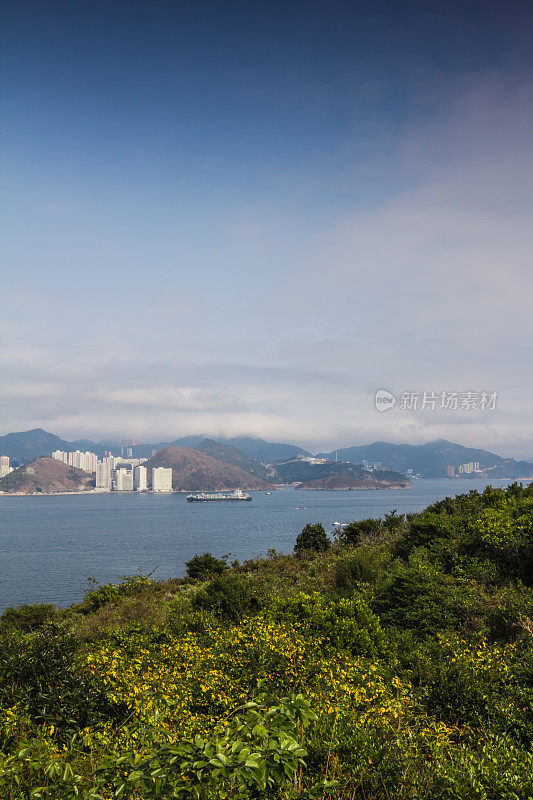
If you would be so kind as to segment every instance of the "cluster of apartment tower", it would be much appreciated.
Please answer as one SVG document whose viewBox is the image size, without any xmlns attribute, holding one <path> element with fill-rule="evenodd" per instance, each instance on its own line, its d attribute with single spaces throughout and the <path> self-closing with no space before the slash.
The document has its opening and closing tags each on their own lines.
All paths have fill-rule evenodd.
<svg viewBox="0 0 533 800">
<path fill-rule="evenodd" d="M 459 465 L 458 470 L 458 475 L 466 475 L 478 473 L 481 473 L 480 466 L 479 462 L 469 462 Z M 454 466 L 450 466 L 446 467 L 446 477 L 456 477 L 456 471 Z"/>
<path fill-rule="evenodd" d="M 143 492 L 151 490 L 158 493 L 172 491 L 172 468 L 157 467 L 150 469 L 143 464 L 149 459 L 107 455 L 100 460 L 95 453 L 81 451 L 67 452 L 57 450 L 52 453 L 52 457 L 64 463 L 95 475 L 95 490 L 100 491 L 136 491 Z"/>
</svg>

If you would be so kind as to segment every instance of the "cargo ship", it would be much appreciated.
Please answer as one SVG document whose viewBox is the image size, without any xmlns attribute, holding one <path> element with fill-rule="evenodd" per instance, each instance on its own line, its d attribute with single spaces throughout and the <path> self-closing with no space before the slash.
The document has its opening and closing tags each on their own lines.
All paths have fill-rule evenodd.
<svg viewBox="0 0 533 800">
<path fill-rule="evenodd" d="M 201 492 L 187 495 L 187 502 L 227 502 L 248 501 L 252 501 L 252 496 L 243 492 L 242 490 L 238 489 L 232 492 L 221 492 L 211 493 Z"/>
</svg>

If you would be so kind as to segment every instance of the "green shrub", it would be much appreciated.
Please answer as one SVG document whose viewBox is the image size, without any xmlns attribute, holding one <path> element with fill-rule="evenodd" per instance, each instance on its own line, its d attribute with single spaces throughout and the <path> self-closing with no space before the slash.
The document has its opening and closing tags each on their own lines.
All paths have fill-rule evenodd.
<svg viewBox="0 0 533 800">
<path fill-rule="evenodd" d="M 156 626 L 164 623 L 167 613 L 159 598 L 155 598 L 149 595 L 145 596 L 141 595 L 129 597 L 118 597 L 116 601 L 99 606 L 93 611 L 85 615 L 76 627 L 76 634 L 82 640 L 87 641 L 105 637 L 112 631 L 124 628 L 143 626 L 148 627 Z"/>
<path fill-rule="evenodd" d="M 383 524 L 380 519 L 372 518 L 368 518 L 360 521 L 354 521 L 342 527 L 337 534 L 337 538 L 340 543 L 349 546 L 358 546 L 363 540 L 374 539 L 383 532 Z"/>
<path fill-rule="evenodd" d="M 512 503 L 496 508 L 486 508 L 469 526 L 469 545 L 474 553 L 483 553 L 490 559 L 498 564 L 502 575 L 523 580 L 533 586 L 533 505 L 519 509 Z"/>
<path fill-rule="evenodd" d="M 458 547 L 458 535 L 461 525 L 461 519 L 437 513 L 424 512 L 411 519 L 408 528 L 397 545 L 397 554 L 406 559 L 415 549 L 426 547 L 439 555 L 441 561 L 449 558 L 449 553 Z"/>
<path fill-rule="evenodd" d="M 351 594 L 365 584 L 376 584 L 391 560 L 389 551 L 379 546 L 367 546 L 349 552 L 341 556 L 335 565 L 334 576 L 334 584 L 339 593 L 347 593 Z"/>
<path fill-rule="evenodd" d="M 502 641 L 513 641 L 524 633 L 524 620 L 533 618 L 533 589 L 518 582 L 518 584 L 504 587 L 489 598 L 485 612 L 485 616 L 490 637 L 495 640 Z"/>
<path fill-rule="evenodd" d="M 89 591 L 86 595 L 81 608 L 85 611 L 94 611 L 104 606 L 112 603 L 116 603 L 127 597 L 137 596 L 155 586 L 155 581 L 148 576 L 140 575 L 123 578 L 120 583 L 111 583 L 99 586 L 97 590 Z"/>
<path fill-rule="evenodd" d="M 218 617 L 233 620 L 238 620 L 247 615 L 255 613 L 261 609 L 263 604 L 253 581 L 245 575 L 223 574 L 215 578 L 204 587 L 200 591 L 193 599 L 193 608 L 212 612 Z"/>
<path fill-rule="evenodd" d="M 32 631 L 37 629 L 54 619 L 58 613 L 57 607 L 53 604 L 37 603 L 29 605 L 21 605 L 17 607 L 7 607 L 0 619 L 1 627 L 6 628 L 14 628 L 23 631 Z"/>
<path fill-rule="evenodd" d="M 321 637 L 326 645 L 334 649 L 347 651 L 354 655 L 374 656 L 386 652 L 386 640 L 378 619 L 361 598 L 345 599 L 329 602 L 316 593 L 308 595 L 302 593 L 289 599 L 276 599 L 268 612 L 278 621 L 289 620 L 312 633 Z"/>
<path fill-rule="evenodd" d="M 102 719 L 122 719 L 128 711 L 123 703 L 113 703 L 89 674 L 78 666 L 76 657 L 80 644 L 73 636 L 57 625 L 50 625 L 33 634 L 10 633 L 0 637 L 0 706 L 10 707 L 16 704 L 25 709 L 32 722 L 37 725 L 53 724 L 59 734 L 68 737 L 90 723 Z"/>
<path fill-rule="evenodd" d="M 294 553 L 299 553 L 305 551 L 325 552 L 330 546 L 330 542 L 322 523 L 317 523 L 313 524 L 309 523 L 304 528 L 297 538 L 294 548 Z"/>
<path fill-rule="evenodd" d="M 208 552 L 201 555 L 197 554 L 186 563 L 186 573 L 189 578 L 194 579 L 205 579 L 214 575 L 219 575 L 228 568 L 227 562 L 226 558 L 218 559 Z"/>
<path fill-rule="evenodd" d="M 482 585 L 446 574 L 441 568 L 430 560 L 427 552 L 422 549 L 414 553 L 407 564 L 397 560 L 378 586 L 371 605 L 383 624 L 411 630 L 422 638 L 445 630 L 478 629 L 483 626 L 484 594 Z"/>
<path fill-rule="evenodd" d="M 457 635 L 447 634 L 428 642 L 418 650 L 412 665 L 413 676 L 421 688 L 421 693 L 429 713 L 450 724 L 484 726 L 496 715 L 499 701 L 513 690 L 514 681 L 509 681 L 509 660 L 511 653 L 501 646 L 491 645 L 482 637 L 474 638 L 468 643 Z"/>
<path fill-rule="evenodd" d="M 194 800 L 203 800 L 228 797 L 245 798 L 274 797 L 305 767 L 306 750 L 301 745 L 302 732 L 316 716 L 302 695 L 281 698 L 276 705 L 269 706 L 262 694 L 244 705 L 239 713 L 208 739 L 198 735 L 180 742 L 160 744 L 142 728 L 131 733 L 131 748 L 104 760 L 98 769 L 96 785 L 122 800 L 138 797 L 150 798 L 173 797 Z M 324 796 L 324 792 L 337 786 L 337 781 L 321 781 L 300 797 L 310 800 Z"/>
</svg>

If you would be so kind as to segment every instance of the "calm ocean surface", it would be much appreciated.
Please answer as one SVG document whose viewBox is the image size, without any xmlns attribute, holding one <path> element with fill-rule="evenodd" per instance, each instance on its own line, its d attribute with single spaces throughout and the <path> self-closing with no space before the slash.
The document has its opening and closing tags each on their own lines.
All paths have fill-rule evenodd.
<svg viewBox="0 0 533 800">
<path fill-rule="evenodd" d="M 410 490 L 317 492 L 286 489 L 268 495 L 255 491 L 252 503 L 187 503 L 185 494 L 104 494 L 48 496 L 0 496 L 0 611 L 10 605 L 38 602 L 53 602 L 64 607 L 81 600 L 89 577 L 93 577 L 100 583 L 115 581 L 123 576 L 157 569 L 154 578 L 182 577 L 185 562 L 195 554 L 209 551 L 218 556 L 230 553 L 241 561 L 266 552 L 271 548 L 287 553 L 292 551 L 296 537 L 306 523 L 320 521 L 329 532 L 334 521 L 347 522 L 373 516 L 381 516 L 395 508 L 400 513 L 416 511 L 439 499 L 474 489 L 482 489 L 490 482 L 482 479 L 415 480 Z M 510 482 L 502 479 L 491 483 L 503 486 Z"/>
</svg>

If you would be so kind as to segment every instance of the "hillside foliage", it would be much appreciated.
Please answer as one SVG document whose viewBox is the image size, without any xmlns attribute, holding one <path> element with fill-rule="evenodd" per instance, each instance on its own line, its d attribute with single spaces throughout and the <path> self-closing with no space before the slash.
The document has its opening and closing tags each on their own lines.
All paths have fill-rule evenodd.
<svg viewBox="0 0 533 800">
<path fill-rule="evenodd" d="M 43 798 L 54 800 L 141 800 L 145 798 L 243 799 L 332 797 L 341 800 L 531 800 L 533 790 L 533 488 L 515 485 L 448 498 L 406 518 L 393 512 L 380 520 L 368 519 L 345 526 L 334 541 L 326 545 L 320 525 L 303 530 L 292 556 L 275 553 L 232 566 L 207 554 L 191 556 L 186 577 L 163 582 L 141 575 L 90 589 L 83 602 L 66 610 L 39 604 L 7 609 L 0 621 L 0 797 L 12 800 Z"/>
</svg>

